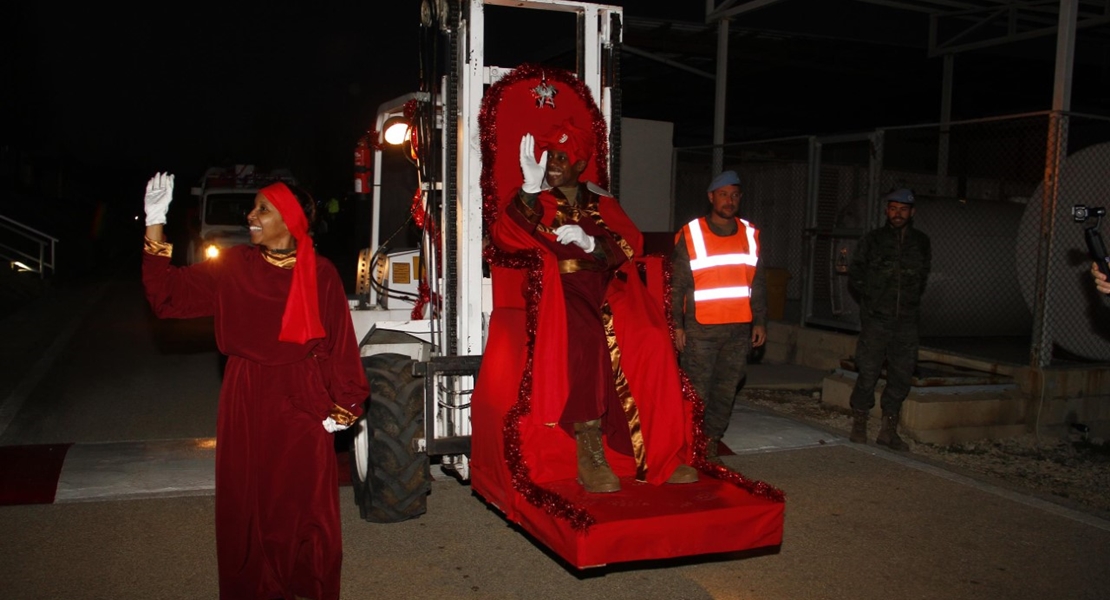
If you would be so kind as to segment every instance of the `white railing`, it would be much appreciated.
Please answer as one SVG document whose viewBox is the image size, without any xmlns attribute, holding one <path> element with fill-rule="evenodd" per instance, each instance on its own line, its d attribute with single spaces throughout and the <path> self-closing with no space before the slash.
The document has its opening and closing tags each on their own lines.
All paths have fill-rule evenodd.
<svg viewBox="0 0 1110 600">
<path fill-rule="evenodd" d="M 55 252 L 58 239 L 0 214 L 0 257 L 14 268 L 38 273 L 41 277 L 45 277 L 48 268 L 53 275 L 56 269 Z"/>
</svg>

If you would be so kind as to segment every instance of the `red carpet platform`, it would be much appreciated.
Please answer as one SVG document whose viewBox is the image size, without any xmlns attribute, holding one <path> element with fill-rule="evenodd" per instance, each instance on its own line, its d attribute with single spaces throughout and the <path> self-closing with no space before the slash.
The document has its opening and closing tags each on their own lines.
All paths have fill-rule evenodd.
<svg viewBox="0 0 1110 600">
<path fill-rule="evenodd" d="M 610 494 L 587 494 L 575 480 L 558 481 L 545 487 L 588 510 L 596 521 L 586 532 L 574 531 L 566 520 L 553 518 L 542 509 L 522 501 L 515 507 L 519 524 L 542 543 L 578 569 L 613 563 L 741 551 L 780 545 L 782 540 L 784 503 L 757 498 L 731 484 L 703 476 L 702 480 L 694 484 L 654 486 L 638 483 L 632 478 L 621 478 L 622 491 Z"/>
</svg>

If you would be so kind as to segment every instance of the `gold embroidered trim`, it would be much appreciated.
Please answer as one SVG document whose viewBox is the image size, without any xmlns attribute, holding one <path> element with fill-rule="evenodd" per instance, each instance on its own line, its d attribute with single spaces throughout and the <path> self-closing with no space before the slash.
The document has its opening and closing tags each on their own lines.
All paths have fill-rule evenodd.
<svg viewBox="0 0 1110 600">
<path fill-rule="evenodd" d="M 585 190 L 579 190 L 579 199 L 584 201 L 573 207 L 563 198 L 556 194 L 557 202 L 557 210 L 553 220 L 552 230 L 568 223 L 576 223 L 584 216 L 588 216 L 603 230 L 607 232 L 615 240 L 622 251 L 630 260 L 635 254 L 631 246 L 616 232 L 610 229 L 605 223 L 598 211 L 599 206 L 598 195 L 585 188 Z"/>
<path fill-rule="evenodd" d="M 607 266 L 595 260 L 583 259 L 567 259 L 558 261 L 558 265 L 560 274 L 568 274 L 580 271 L 603 271 L 607 270 Z"/>
<path fill-rule="evenodd" d="M 358 418 L 355 414 L 334 403 L 329 413 L 329 415 L 338 425 L 349 426 L 356 422 Z"/>
<path fill-rule="evenodd" d="M 541 217 L 541 215 L 531 206 L 524 199 L 526 193 L 521 190 L 514 202 L 516 208 L 529 223 L 538 223 Z M 538 194 L 534 195 L 529 194 L 532 198 L 534 203 L 539 202 L 538 198 Z"/>
<path fill-rule="evenodd" d="M 278 252 L 262 247 L 261 250 L 262 256 L 268 263 L 284 269 L 291 269 L 295 266 L 296 260 L 296 254 L 295 250 L 287 252 Z"/>
<path fill-rule="evenodd" d="M 621 367 L 621 353 L 612 323 L 612 310 L 607 302 L 602 308 L 602 318 L 605 329 L 618 398 L 621 404 L 628 425 L 636 467 L 636 481 L 646 481 L 648 466 L 646 462 L 646 454 L 637 403 L 631 392 L 629 384 Z"/>
<path fill-rule="evenodd" d="M 156 241 L 144 236 L 144 253 L 161 257 L 172 258 L 172 244 L 166 242 Z"/>
</svg>

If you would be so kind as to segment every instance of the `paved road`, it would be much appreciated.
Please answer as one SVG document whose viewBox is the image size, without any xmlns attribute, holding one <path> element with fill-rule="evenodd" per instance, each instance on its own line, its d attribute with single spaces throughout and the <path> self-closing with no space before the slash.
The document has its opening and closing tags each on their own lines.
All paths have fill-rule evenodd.
<svg viewBox="0 0 1110 600">
<path fill-rule="evenodd" d="M 1110 522 L 996 488 L 876 448 L 848 445 L 842 437 L 770 415 L 741 409 L 726 440 L 739 453 L 725 460 L 747 475 L 768 481 L 788 492 L 783 546 L 766 552 L 603 567 L 582 572 L 568 568 L 454 480 L 434 482 L 427 515 L 405 523 L 384 525 L 362 522 L 352 501 L 342 502 L 345 551 L 343 589 L 345 598 L 404 598 L 747 599 L 850 598 L 1025 599 L 1110 597 Z M 5 340 L 4 379 L 0 384 L 2 445 L 67 441 L 89 446 L 137 441 L 153 447 L 171 440 L 206 438 L 214 434 L 214 398 L 219 362 L 204 337 L 204 323 L 174 324 L 170 331 L 148 318 L 135 280 L 119 279 L 74 297 L 52 299 L 71 310 L 35 328 L 26 326 L 33 318 L 50 317 L 52 311 L 30 311 L 0 326 L 29 335 L 19 344 Z M 212 496 L 205 490 L 178 490 L 139 500 L 106 493 L 94 501 L 0 507 L 0 597 L 13 599 L 213 598 L 216 594 Z"/>
</svg>

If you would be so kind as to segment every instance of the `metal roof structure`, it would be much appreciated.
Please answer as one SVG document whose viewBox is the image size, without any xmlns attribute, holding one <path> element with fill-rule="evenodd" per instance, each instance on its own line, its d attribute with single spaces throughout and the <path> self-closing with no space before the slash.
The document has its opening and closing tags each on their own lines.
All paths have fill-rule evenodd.
<svg viewBox="0 0 1110 600">
<path fill-rule="evenodd" d="M 1071 110 L 1110 116 L 1110 1 L 1101 0 L 708 0 L 703 2 L 626 1 L 621 73 L 626 115 L 676 122 L 676 144 L 705 144 L 712 140 L 721 18 L 727 19 L 724 141 L 793 134 L 851 130 L 903 124 L 937 122 L 943 118 L 962 119 L 1053 109 L 1060 51 L 1056 45 L 1062 6 L 1066 20 L 1074 12 L 1073 51 L 1067 52 Z"/>
<path fill-rule="evenodd" d="M 1055 0 L 854 0 L 859 3 L 927 16 L 929 26 L 928 55 L 933 56 L 1001 45 L 1046 36 L 1056 36 L 1061 7 L 1070 3 Z M 721 18 L 732 18 L 776 4 L 786 4 L 785 0 L 720 0 L 707 0 L 707 21 L 715 21 Z M 1075 1 L 1078 30 L 1110 24 L 1110 4 L 1103 0 Z"/>
</svg>

